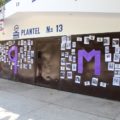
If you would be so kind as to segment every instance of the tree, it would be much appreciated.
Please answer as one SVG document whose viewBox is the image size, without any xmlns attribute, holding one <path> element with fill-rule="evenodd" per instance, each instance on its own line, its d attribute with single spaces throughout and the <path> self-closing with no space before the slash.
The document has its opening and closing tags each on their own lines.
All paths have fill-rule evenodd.
<svg viewBox="0 0 120 120">
<path fill-rule="evenodd" d="M 4 5 L 5 4 L 5 0 L 0 0 L 0 7 Z"/>
</svg>

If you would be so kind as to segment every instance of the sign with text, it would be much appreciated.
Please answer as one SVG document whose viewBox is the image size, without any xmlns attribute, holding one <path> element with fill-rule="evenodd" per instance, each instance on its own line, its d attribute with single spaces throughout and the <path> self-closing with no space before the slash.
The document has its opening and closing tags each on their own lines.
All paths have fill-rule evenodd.
<svg viewBox="0 0 120 120">
<path fill-rule="evenodd" d="M 39 27 L 23 28 L 25 29 L 22 28 L 20 29 L 19 25 L 15 25 L 14 28 L 13 35 L 13 39 L 17 39 L 27 37 L 29 38 L 38 35 L 36 36 L 40 36 L 42 34 L 47 33 L 45 34 L 54 33 L 59 33 L 63 32 L 63 28 L 64 28 L 62 24 L 58 24 L 54 26 L 54 27 L 49 25 L 45 26 L 44 30 L 43 30 Z"/>
</svg>

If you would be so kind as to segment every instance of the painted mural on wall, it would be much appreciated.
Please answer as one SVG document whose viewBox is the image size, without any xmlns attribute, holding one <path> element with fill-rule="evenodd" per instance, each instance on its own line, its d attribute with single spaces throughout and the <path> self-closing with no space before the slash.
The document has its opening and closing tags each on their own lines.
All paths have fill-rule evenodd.
<svg viewBox="0 0 120 120">
<path fill-rule="evenodd" d="M 63 36 L 61 40 L 61 60 L 60 75 L 60 79 L 63 80 L 75 82 L 73 83 L 76 84 L 86 87 L 96 87 L 107 88 L 112 86 L 115 87 L 120 87 L 120 38 L 113 35 L 112 36 L 109 34 L 103 35 L 100 34 L 96 35 L 90 35 L 72 36 Z"/>
</svg>

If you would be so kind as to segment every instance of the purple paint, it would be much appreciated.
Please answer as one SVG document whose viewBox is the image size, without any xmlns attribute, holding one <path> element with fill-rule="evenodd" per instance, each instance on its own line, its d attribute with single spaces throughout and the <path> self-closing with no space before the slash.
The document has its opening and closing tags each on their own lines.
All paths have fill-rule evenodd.
<svg viewBox="0 0 120 120">
<path fill-rule="evenodd" d="M 9 49 L 8 53 L 8 56 L 11 62 L 14 62 L 14 74 L 18 73 L 17 72 L 17 66 L 18 54 L 18 50 L 17 46 L 13 46 Z M 14 52 L 15 54 L 13 58 L 12 59 L 11 53 Z"/>
<path fill-rule="evenodd" d="M 101 51 L 97 50 L 95 51 L 94 49 L 88 53 L 86 50 L 79 50 L 78 53 L 78 73 L 83 73 L 83 59 L 84 57 L 87 61 L 88 63 L 94 56 L 95 58 L 95 62 L 94 67 L 95 71 L 95 75 L 100 75 L 101 67 L 100 69 L 101 63 Z"/>
</svg>

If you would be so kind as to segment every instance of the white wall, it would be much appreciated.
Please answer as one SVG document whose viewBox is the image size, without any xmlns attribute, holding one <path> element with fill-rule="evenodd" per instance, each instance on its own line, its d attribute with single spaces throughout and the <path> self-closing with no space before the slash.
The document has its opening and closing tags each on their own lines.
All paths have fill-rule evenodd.
<svg viewBox="0 0 120 120">
<path fill-rule="evenodd" d="M 36 0 L 36 1 L 32 3 L 32 0 L 13 0 L 7 4 L 6 7 L 6 17 L 7 17 L 17 12 L 30 12 L 34 11 L 41 12 L 49 12 L 47 11 L 52 12 L 95 12 L 112 13 L 120 13 L 120 0 Z M 18 6 L 16 6 L 16 2 L 20 2 L 20 5 Z"/>
<path fill-rule="evenodd" d="M 44 14 L 36 13 L 20 13 L 16 15 L 9 18 L 5 20 L 5 28 L 4 35 L 2 35 L 0 36 L 2 40 L 6 40 L 13 39 L 12 33 L 13 35 L 13 29 L 16 24 L 19 25 L 20 29 L 25 29 L 33 27 L 40 27 L 40 30 L 41 34 L 39 35 L 23 36 L 20 38 L 24 38 L 43 37 L 50 36 L 67 35 L 76 34 L 95 33 L 114 32 L 119 32 L 120 30 L 120 15 L 118 14 L 79 14 L 81 13 L 71 15 L 65 14 L 52 14 L 48 13 Z M 55 28 L 55 24 L 56 26 L 58 24 L 63 24 L 64 28 L 63 32 L 59 33 L 58 33 L 55 31 L 51 33 L 46 33 L 46 26 L 49 25 Z"/>
</svg>

